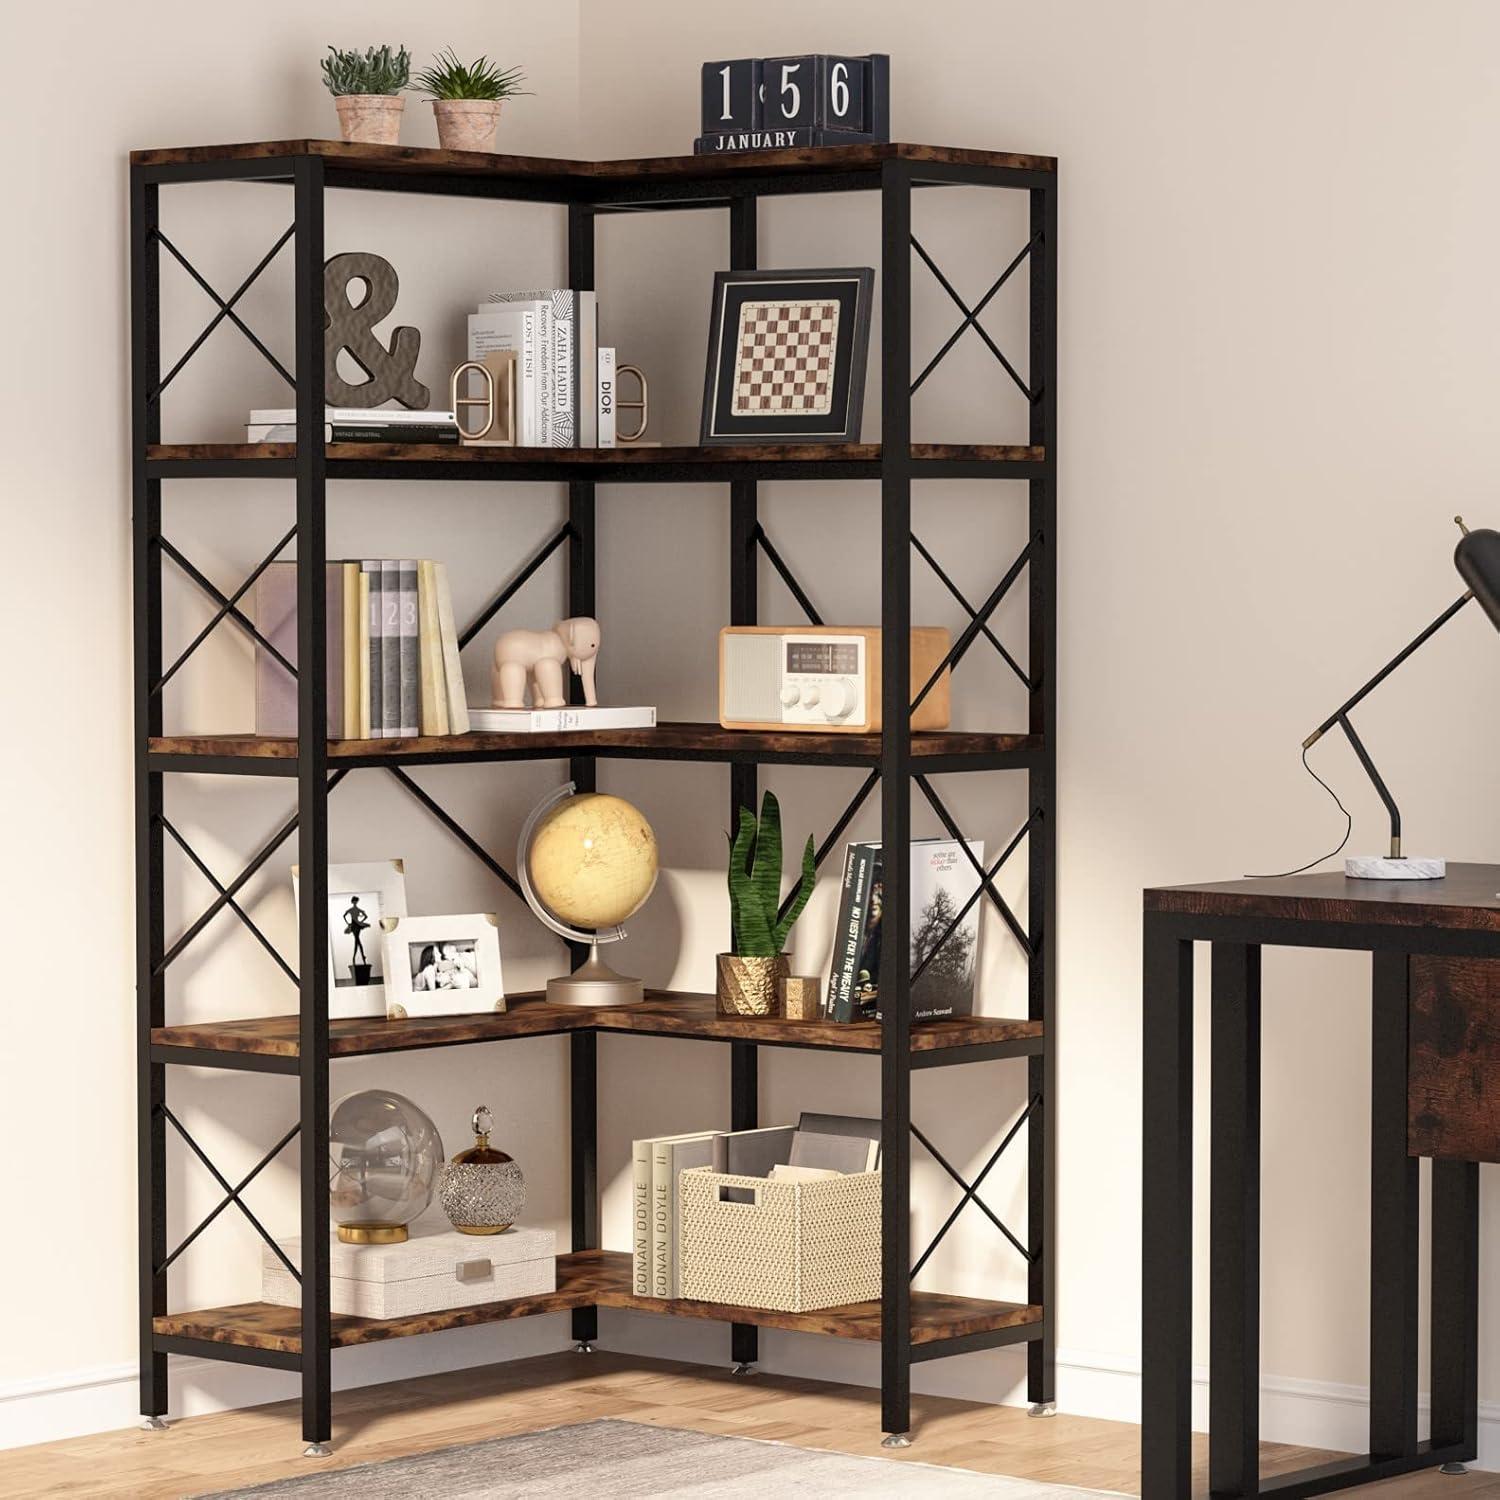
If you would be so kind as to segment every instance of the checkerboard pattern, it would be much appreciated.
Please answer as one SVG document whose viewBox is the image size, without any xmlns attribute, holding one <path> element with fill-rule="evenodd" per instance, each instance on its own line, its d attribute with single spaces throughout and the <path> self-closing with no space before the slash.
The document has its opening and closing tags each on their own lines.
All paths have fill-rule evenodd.
<svg viewBox="0 0 1500 1500">
<path fill-rule="evenodd" d="M 840 309 L 838 300 L 790 300 L 746 301 L 740 308 L 733 414 L 750 416 L 789 413 L 828 415 L 832 406 L 833 373 Z"/>
</svg>

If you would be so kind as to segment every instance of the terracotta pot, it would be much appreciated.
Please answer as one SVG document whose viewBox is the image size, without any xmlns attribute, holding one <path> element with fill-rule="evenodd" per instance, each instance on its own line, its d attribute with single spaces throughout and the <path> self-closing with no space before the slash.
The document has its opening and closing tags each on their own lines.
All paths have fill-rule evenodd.
<svg viewBox="0 0 1500 1500">
<path fill-rule="evenodd" d="M 339 117 L 342 137 L 346 141 L 385 145 L 398 144 L 405 99 L 399 95 L 378 95 L 337 95 L 334 100 Z"/>
<path fill-rule="evenodd" d="M 443 149 L 493 152 L 502 102 L 498 100 L 433 100 L 440 144 Z"/>
<path fill-rule="evenodd" d="M 753 957 L 722 953 L 717 956 L 717 1006 L 719 1015 L 727 1017 L 770 1017 L 779 1014 L 779 983 L 790 974 L 790 960 L 787 954 L 770 957 Z"/>
</svg>

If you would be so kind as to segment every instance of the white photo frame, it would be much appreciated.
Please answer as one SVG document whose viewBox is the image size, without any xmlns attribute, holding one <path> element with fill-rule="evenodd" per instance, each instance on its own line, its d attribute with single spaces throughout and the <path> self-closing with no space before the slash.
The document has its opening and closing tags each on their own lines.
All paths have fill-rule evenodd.
<svg viewBox="0 0 1500 1500">
<path fill-rule="evenodd" d="M 403 1019 L 500 1012 L 506 1011 L 497 917 L 493 912 L 449 916 L 387 917 L 381 921 L 387 1019 Z"/>
<path fill-rule="evenodd" d="M 328 871 L 328 994 L 330 1019 L 383 1017 L 386 1011 L 381 920 L 406 916 L 404 861 L 390 860 L 330 865 Z M 300 912 L 299 866 L 292 865 L 294 900 Z M 359 955 L 365 959 L 363 981 L 354 964 Z M 358 911 L 351 913 L 350 904 L 357 904 Z"/>
</svg>

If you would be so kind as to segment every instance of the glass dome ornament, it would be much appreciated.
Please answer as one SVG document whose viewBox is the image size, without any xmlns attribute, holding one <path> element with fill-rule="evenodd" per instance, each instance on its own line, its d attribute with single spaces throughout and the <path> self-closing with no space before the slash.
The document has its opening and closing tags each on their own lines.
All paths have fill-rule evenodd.
<svg viewBox="0 0 1500 1500">
<path fill-rule="evenodd" d="M 644 998 L 641 980 L 620 975 L 599 958 L 599 945 L 625 938 L 624 923 L 642 907 L 654 889 L 658 872 L 658 851 L 653 829 L 637 808 L 622 798 L 596 793 L 579 793 L 570 781 L 542 800 L 527 818 L 518 840 L 518 877 L 525 899 L 538 919 L 561 938 L 589 947 L 589 959 L 572 974 L 548 980 L 546 1000 L 556 1005 L 613 1007 L 640 1002 Z"/>
<path fill-rule="evenodd" d="M 330 1123 L 330 1214 L 341 1242 L 356 1244 L 393 1244 L 408 1240 L 408 1225 L 428 1207 L 445 1154 L 435 1123 L 409 1099 L 390 1091 L 375 1089 L 348 1094 L 333 1106 Z"/>
</svg>

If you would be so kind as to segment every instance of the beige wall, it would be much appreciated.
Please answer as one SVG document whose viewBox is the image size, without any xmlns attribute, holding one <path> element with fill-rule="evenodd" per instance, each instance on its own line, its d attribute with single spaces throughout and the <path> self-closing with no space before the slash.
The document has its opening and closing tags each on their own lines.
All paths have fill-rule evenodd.
<svg viewBox="0 0 1500 1500">
<path fill-rule="evenodd" d="M 1296 764 L 1296 744 L 1325 711 L 1454 596 L 1451 513 L 1486 519 L 1497 364 L 1493 171 L 1500 23 L 1486 5 L 1101 3 L 791 6 L 508 7 L 448 6 L 442 24 L 381 1 L 326 14 L 276 4 L 251 28 L 176 4 L 91 23 L 91 44 L 120 63 L 95 125 L 42 144 L 13 172 L 9 371 L 27 440 L 9 445 L 6 493 L 19 524 L 18 688 L 4 740 L 13 835 L 3 902 L 13 950 L 60 959 L 16 965 L 3 1092 L 12 1145 L 0 1272 L 13 1293 L 0 1354 L 0 1396 L 120 1370 L 132 1357 L 133 1200 L 123 152 L 135 144 L 327 133 L 333 120 L 312 61 L 327 39 L 405 38 L 419 54 L 446 42 L 525 61 L 538 93 L 506 114 L 514 149 L 607 156 L 688 149 L 704 58 L 822 49 L 891 51 L 897 136 L 1056 154 L 1061 158 L 1060 1327 L 1065 1405 L 1129 1413 L 1138 1347 L 1139 888 L 1289 866 L 1333 845 L 1341 820 Z M 1281 1434 L 1352 1443 L 1365 1376 L 1367 1078 L 1364 961 L 1278 952 L 1266 961 L 1264 1365 Z M 602 494 L 606 691 L 682 716 L 712 716 L 711 634 L 724 617 L 725 505 L 711 487 Z M 1480 617 L 1464 615 L 1371 703 L 1362 723 L 1404 805 L 1412 851 L 1494 858 L 1493 766 L 1495 645 Z M 329 248 L 379 248 L 403 273 L 401 317 L 425 330 L 424 379 L 440 380 L 474 295 L 562 274 L 560 224 L 550 211 L 354 196 L 330 214 Z M 722 215 L 604 223 L 600 281 L 606 335 L 649 370 L 665 437 L 696 428 L 709 275 L 725 258 Z M 329 550 L 435 551 L 455 564 L 461 606 L 475 606 L 559 516 L 558 491 L 365 486 L 335 499 Z M 604 780 L 654 817 L 673 873 L 640 922 L 629 957 L 651 981 L 707 986 L 718 928 L 723 770 L 611 766 Z M 452 1141 L 471 1102 L 488 1097 L 532 1180 L 537 1218 L 563 1222 L 564 1052 L 542 1040 L 479 1052 L 341 1065 L 334 1089 L 385 1079 L 429 1105 Z M 500 904 L 511 983 L 542 975 L 556 951 L 393 786 L 339 792 L 333 847 L 342 859 L 405 854 L 415 910 Z M 723 1118 L 728 1062 L 706 1046 L 607 1039 L 602 1052 L 607 1240 L 623 1244 L 628 1138 Z M 874 495 L 768 485 L 766 523 L 831 620 L 873 616 Z M 215 579 L 231 582 L 287 524 L 287 488 L 221 483 L 170 497 L 169 524 Z M 1021 495 L 955 484 L 921 492 L 923 537 L 977 596 L 1021 544 Z M 166 227 L 219 287 L 232 287 L 290 215 L 280 189 L 228 189 L 173 203 Z M 174 1077 L 174 1097 L 228 1170 L 248 1168 L 295 1106 L 286 1083 Z M 1022 1098 L 1019 1070 L 1001 1065 L 914 1083 L 916 1115 L 961 1162 L 980 1163 Z M 869 264 L 877 253 L 874 203 L 845 199 L 771 204 L 763 214 L 763 264 Z M 961 440 L 1019 433 L 1025 419 L 972 335 L 918 401 L 917 435 Z M 275 377 L 225 329 L 173 395 L 172 434 L 229 437 L 246 407 L 275 399 Z M 917 230 L 962 291 L 975 297 L 1022 240 L 1013 208 L 922 196 Z M 245 1013 L 286 1003 L 271 965 L 224 917 L 192 961 L 177 1014 Z M 172 805 L 221 876 L 285 811 L 276 787 L 186 783 Z M 764 1118 L 816 1107 L 876 1110 L 873 1066 L 790 1054 L 765 1061 Z M 479 768 L 424 776 L 504 856 L 529 799 L 550 777 Z M 398 1345 L 335 1372 L 356 1379 L 559 1344 L 567 1330 L 554 1321 Z M 227 632 L 168 707 L 177 724 L 209 728 L 245 721 L 245 651 Z M 996 1236 L 966 1219 L 933 1265 L 930 1285 L 1019 1295 L 1020 1268 Z M 173 1291 L 181 1303 L 254 1294 L 255 1244 L 227 1215 Z M 768 1366 L 874 1379 L 871 1352 L 785 1334 L 764 1340 Z M 1015 1392 L 1019 1358 L 999 1353 L 923 1368 L 925 1386 L 999 1399 Z M 777 772 L 790 830 L 823 826 L 857 777 Z M 1016 787 L 949 778 L 953 801 L 996 848 L 1023 814 Z M 621 1317 L 605 1328 L 613 1342 L 724 1357 L 718 1330 Z M 977 655 L 961 676 L 960 723 L 1014 723 L 1021 700 Z M 1379 808 L 1344 749 L 1314 752 L 1355 810 L 1357 847 L 1379 845 Z M 915 348 L 923 359 L 954 321 L 941 293 L 917 272 Z M 990 1007 L 1017 1009 L 1019 975 L 999 927 L 986 932 Z M 180 1385 L 199 1399 L 250 1399 L 286 1385 L 191 1369 Z M 273 862 L 249 903 L 275 936 L 292 935 L 284 867 Z M 166 348 L 182 348 L 209 313 L 205 299 L 172 278 Z M 174 1158 L 175 1230 L 213 1204 L 201 1173 Z M 13 138 L 44 117 L 39 75 L 20 68 L 10 82 Z M 285 352 L 286 267 L 246 313 Z M 917 1177 L 917 1234 L 941 1223 L 953 1194 L 926 1164 Z M 27 20 L 26 48 L 45 56 L 66 44 L 75 20 L 57 10 Z M 290 1160 L 256 1200 L 279 1231 L 296 1227 Z M 796 939 L 808 969 L 827 961 L 827 887 Z M 507 624 L 551 614 L 560 586 L 548 575 L 506 612 Z M 87 356 L 105 390 L 96 412 L 60 398 Z M 196 879 L 171 886 L 169 927 L 189 921 L 209 893 Z M 173 593 L 169 640 L 184 642 L 205 616 L 201 602 Z M 1016 348 L 1023 307 L 1006 292 L 985 322 Z M 988 1201 L 1020 1223 L 1024 1184 L 1002 1172 Z M 15 730 L 45 714 L 63 728 L 38 752 Z M 918 602 L 931 619 L 954 619 L 921 575 Z M 790 601 L 768 583 L 762 617 L 791 616 Z M 79 1184 L 79 1117 L 97 1141 Z M 1487 1351 L 1481 1394 L 1500 1397 L 1500 1374 Z M 433 139 L 415 99 L 405 139 Z"/>
</svg>

